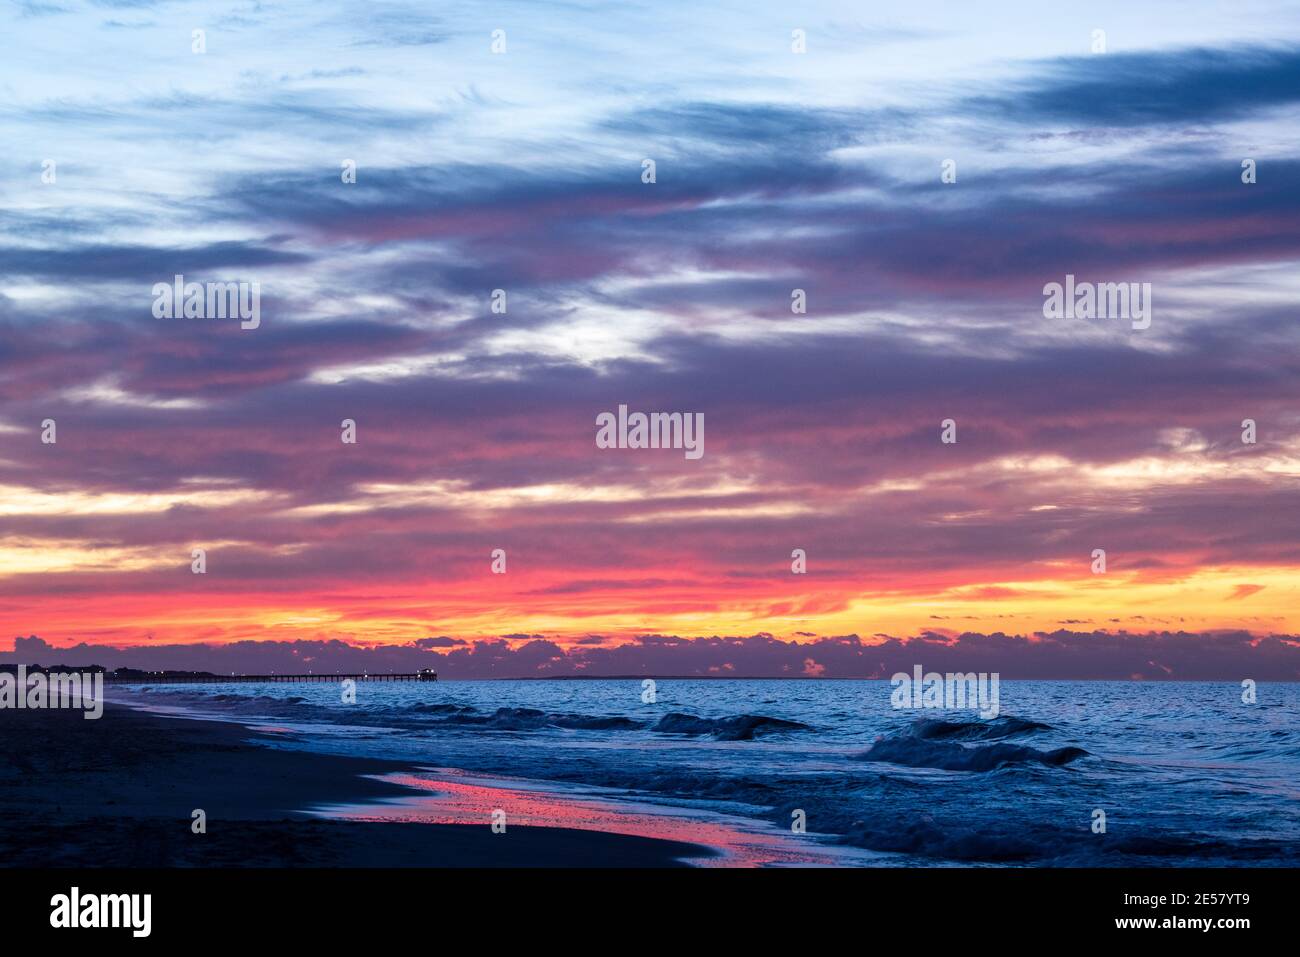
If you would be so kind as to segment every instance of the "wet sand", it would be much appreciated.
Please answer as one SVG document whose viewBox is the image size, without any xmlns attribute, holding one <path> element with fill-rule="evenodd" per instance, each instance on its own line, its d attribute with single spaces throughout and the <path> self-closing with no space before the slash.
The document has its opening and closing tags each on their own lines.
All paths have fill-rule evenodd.
<svg viewBox="0 0 1300 957">
<path fill-rule="evenodd" d="M 488 825 L 324 820 L 305 812 L 312 808 L 411 796 L 410 787 L 366 777 L 414 770 L 406 763 L 273 749 L 268 736 L 237 724 L 163 716 L 108 704 L 102 718 L 88 721 L 77 711 L 0 709 L 0 854 L 6 865 L 24 867 L 310 866 L 319 867 L 667 867 L 712 854 L 700 845 L 599 831 L 549 827 L 510 826 L 505 834 L 494 834 Z M 206 834 L 192 833 L 192 811 L 206 811 Z"/>
</svg>

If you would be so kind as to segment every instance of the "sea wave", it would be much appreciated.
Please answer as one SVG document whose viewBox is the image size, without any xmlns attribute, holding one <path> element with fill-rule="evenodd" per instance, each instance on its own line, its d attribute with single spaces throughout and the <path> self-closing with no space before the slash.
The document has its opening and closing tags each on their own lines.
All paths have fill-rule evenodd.
<svg viewBox="0 0 1300 957">
<path fill-rule="evenodd" d="M 924 739 L 963 740 L 992 740 L 1021 734 L 1052 730 L 1051 726 L 1040 722 L 1009 716 L 1001 716 L 988 721 L 968 721 L 958 722 L 933 719 L 920 719 L 911 727 L 911 733 L 916 737 Z"/>
<path fill-rule="evenodd" d="M 702 718 L 688 714 L 674 712 L 663 716 L 652 730 L 659 732 L 696 736 L 709 736 L 721 741 L 741 741 L 750 740 L 759 735 L 783 732 L 812 730 L 810 726 L 799 722 L 759 715 L 748 714 L 712 719 Z"/>
<path fill-rule="evenodd" d="M 1035 763 L 1051 766 L 1061 766 L 1088 755 L 1088 751 L 1075 747 L 1065 747 L 1044 752 L 1031 747 L 1003 743 L 977 747 L 967 747 L 954 743 L 927 742 L 918 739 L 898 738 L 881 738 L 866 752 L 856 757 L 860 760 L 876 761 L 911 767 L 956 771 L 989 771 L 1011 764 Z"/>
<path fill-rule="evenodd" d="M 867 751 L 854 756 L 857 760 L 882 762 L 908 767 L 955 771 L 985 772 L 1016 764 L 1037 764 L 1049 766 L 1063 766 L 1089 754 L 1086 750 L 1072 746 L 1046 750 L 996 740 L 1019 734 L 1050 730 L 1049 725 L 1008 716 L 988 722 L 959 722 L 919 719 L 901 733 L 877 739 Z M 962 741 L 991 741 L 998 743 L 967 746 Z"/>
<path fill-rule="evenodd" d="M 574 730 L 630 730 L 643 728 L 644 724 L 622 716 L 573 714 L 548 712 L 538 709 L 514 707 L 502 707 L 490 714 L 476 714 L 472 708 L 465 708 L 438 721 L 439 725 L 475 726 L 500 731 L 533 731 L 555 728 Z"/>
<path fill-rule="evenodd" d="M 629 731 L 646 730 L 657 733 L 710 738 L 721 741 L 748 741 L 767 734 L 813 730 L 808 724 L 765 715 L 742 714 L 711 718 L 673 711 L 653 722 L 620 715 L 555 712 L 526 707 L 501 707 L 485 713 L 472 706 L 448 702 L 420 702 L 400 705 L 344 706 L 324 706 L 296 696 L 282 698 L 256 694 L 153 689 L 153 700 L 166 699 L 178 705 L 205 705 L 246 717 L 253 716 L 324 721 L 357 725 L 378 725 L 401 729 L 437 728 L 452 729 L 478 729 L 507 732 L 536 732 L 551 729 L 587 731 Z"/>
<path fill-rule="evenodd" d="M 923 817 L 865 823 L 857 820 L 840 839 L 840 843 L 875 850 L 950 861 L 1066 867 L 1127 867 L 1192 866 L 1217 864 L 1293 866 L 1300 861 L 1300 847 L 1294 842 L 1264 839 L 1235 842 L 1167 833 L 1136 834 L 1132 833 L 1094 834 L 1084 827 L 1073 830 L 1024 821 L 1005 824 L 989 821 L 964 826 Z"/>
</svg>

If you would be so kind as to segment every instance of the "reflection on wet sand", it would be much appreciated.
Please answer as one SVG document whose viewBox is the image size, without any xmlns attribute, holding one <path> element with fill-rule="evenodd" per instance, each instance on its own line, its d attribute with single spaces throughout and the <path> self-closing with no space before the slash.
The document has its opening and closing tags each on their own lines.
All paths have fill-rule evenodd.
<svg viewBox="0 0 1300 957">
<path fill-rule="evenodd" d="M 825 845 L 813 834 L 787 834 L 761 823 L 682 806 L 669 808 L 616 799 L 564 793 L 537 786 L 534 782 L 474 777 L 450 768 L 432 771 L 383 775 L 382 779 L 420 791 L 411 796 L 374 803 L 317 807 L 312 812 L 321 816 L 358 821 L 413 822 L 491 826 L 494 812 L 504 811 L 504 841 L 512 827 L 544 827 L 602 831 L 702 845 L 713 851 L 713 855 L 687 859 L 692 865 L 737 867 L 878 865 L 890 863 L 891 856 Z"/>
</svg>

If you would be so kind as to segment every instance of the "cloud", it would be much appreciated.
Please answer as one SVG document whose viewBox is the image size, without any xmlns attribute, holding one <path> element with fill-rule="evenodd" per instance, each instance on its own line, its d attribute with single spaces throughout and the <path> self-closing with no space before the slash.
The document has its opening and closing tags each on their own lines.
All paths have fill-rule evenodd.
<svg viewBox="0 0 1300 957">
<path fill-rule="evenodd" d="M 447 636 L 421 638 L 413 642 L 414 646 L 423 649 L 442 648 L 451 647 L 464 646 L 468 643 L 461 639 L 452 638 Z"/>
<path fill-rule="evenodd" d="M 969 98 L 966 106 L 981 113 L 1031 123 L 1084 123 L 1131 127 L 1150 124 L 1201 123 L 1243 118 L 1251 113 L 1300 101 L 1300 47 L 1289 45 L 1240 45 L 1221 48 L 1189 48 L 1153 51 L 1117 52 L 1047 61 L 1012 93 Z"/>
<path fill-rule="evenodd" d="M 825 667 L 810 657 L 804 660 L 803 675 L 810 677 L 821 677 L 825 676 L 826 671 Z"/>
<path fill-rule="evenodd" d="M 1251 584 L 1242 584 L 1236 586 L 1227 600 L 1235 600 L 1247 598 L 1263 590 L 1267 586 Z"/>
<path fill-rule="evenodd" d="M 865 641 L 855 635 L 821 637 L 807 642 L 783 641 L 766 633 L 740 637 L 647 635 L 609 648 L 579 644 L 566 649 L 542 636 L 511 636 L 514 640 L 482 640 L 442 653 L 419 641 L 403 646 L 357 647 L 341 641 L 246 641 L 223 645 L 156 645 L 145 648 L 121 648 L 83 643 L 56 648 L 36 636 L 16 638 L 13 652 L 0 653 L 0 660 L 28 664 L 121 667 L 243 673 L 411 672 L 433 666 L 443 678 L 515 678 L 579 676 L 701 677 L 724 672 L 734 677 L 886 678 L 919 665 L 927 671 L 1000 673 L 1002 679 L 1128 680 L 1207 680 L 1237 682 L 1243 679 L 1293 681 L 1300 679 L 1300 638 L 1293 635 L 1254 636 L 1244 633 L 1058 631 L 1025 635 L 965 633 L 953 636 L 925 633 L 908 638 Z"/>
<path fill-rule="evenodd" d="M 25 248 L 0 248 L 0 275 L 78 279 L 137 281 L 143 284 L 139 297 L 146 315 L 152 299 L 149 289 L 153 282 L 168 282 L 177 274 L 186 274 L 191 281 L 207 278 L 231 279 L 227 276 L 215 277 L 197 275 L 223 269 L 245 269 L 301 263 L 307 260 L 303 254 L 252 243 L 229 241 L 186 249 L 123 245 L 94 245 L 39 249 Z"/>
</svg>

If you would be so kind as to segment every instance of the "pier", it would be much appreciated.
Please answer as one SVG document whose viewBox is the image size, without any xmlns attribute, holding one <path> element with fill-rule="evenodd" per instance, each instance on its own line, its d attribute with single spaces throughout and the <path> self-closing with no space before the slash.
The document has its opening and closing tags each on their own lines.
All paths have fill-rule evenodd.
<svg viewBox="0 0 1300 957">
<path fill-rule="evenodd" d="M 437 672 L 427 668 L 414 673 L 332 673 L 280 674 L 240 674 L 222 675 L 203 672 L 153 672 L 130 669 L 118 669 L 104 672 L 104 682 L 111 684 L 184 684 L 219 683 L 334 683 L 346 680 L 374 682 L 415 681 L 438 681 Z"/>
</svg>

